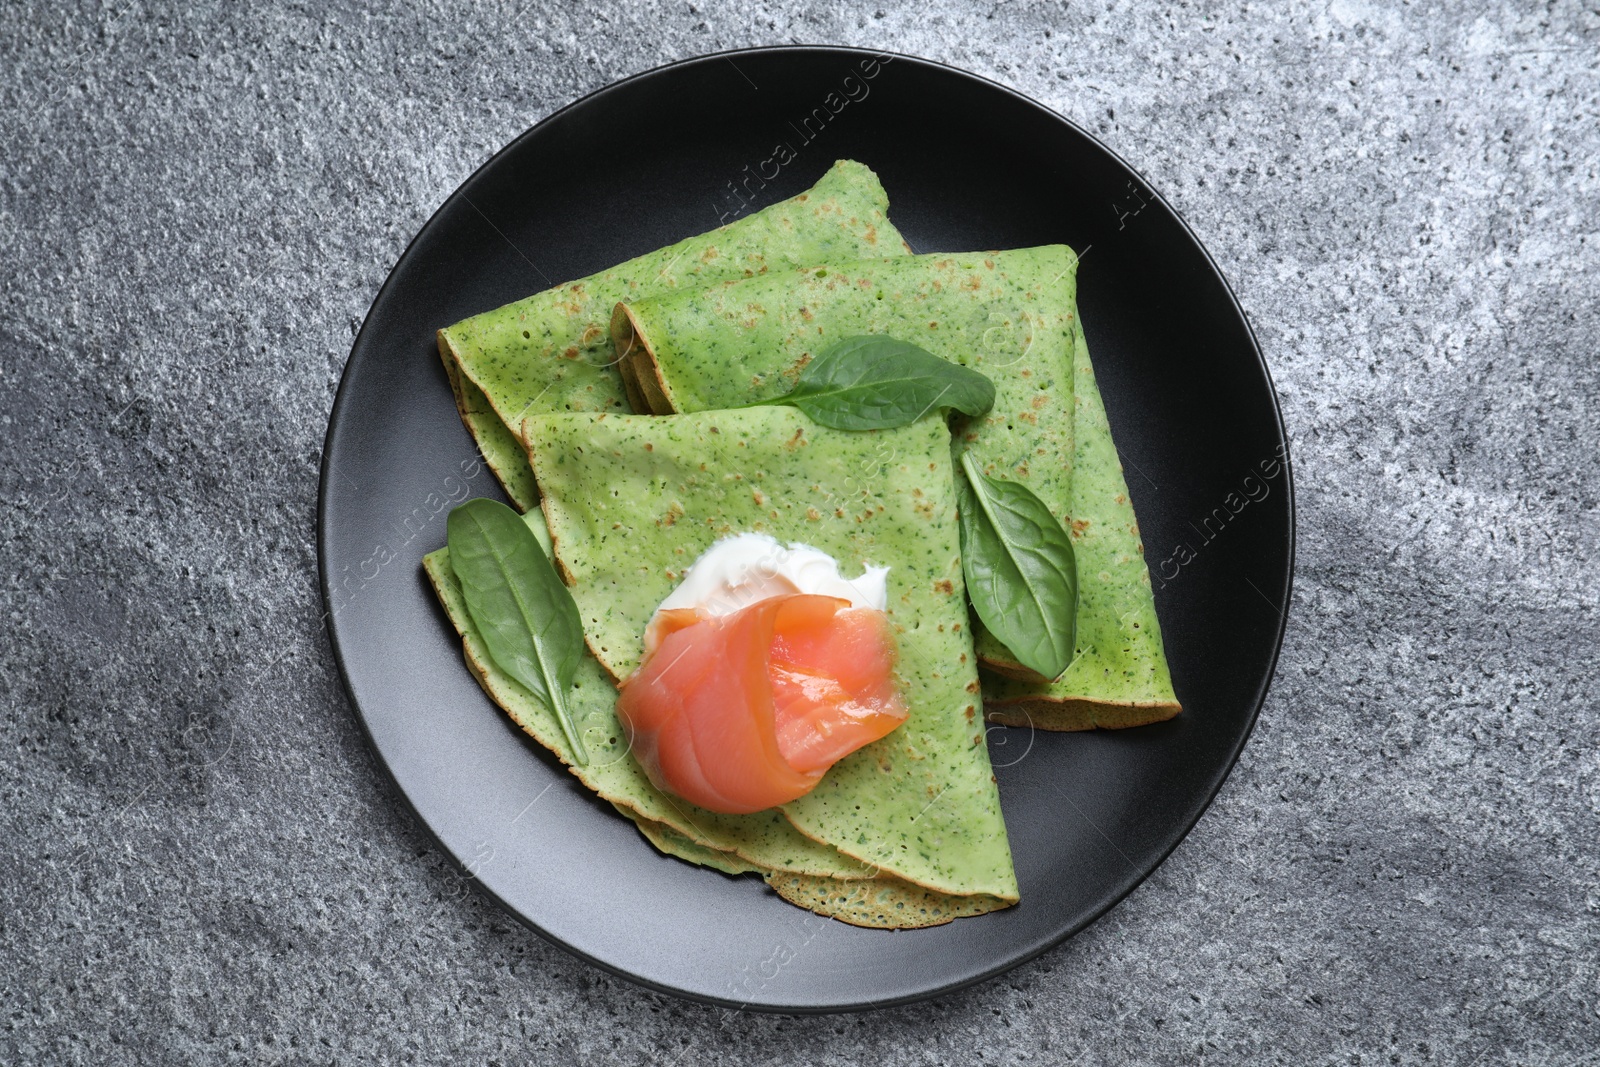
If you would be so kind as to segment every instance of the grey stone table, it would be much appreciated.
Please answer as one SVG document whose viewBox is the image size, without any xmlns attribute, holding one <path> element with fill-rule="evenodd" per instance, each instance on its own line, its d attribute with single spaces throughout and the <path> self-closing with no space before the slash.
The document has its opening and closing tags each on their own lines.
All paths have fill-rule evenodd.
<svg viewBox="0 0 1600 1067">
<path fill-rule="evenodd" d="M 109 1 L 103 6 L 6 5 L 0 15 L 0 551 L 2 559 L 0 1061 L 102 1064 L 123 1062 L 836 1063 L 1600 1063 L 1600 454 L 1600 15 L 1590 3 L 1385 5 L 1345 0 L 1282 11 L 1257 3 L 1024 3 L 794 4 L 474 2 L 376 10 L 340 3 L 245 7 Z M 409 818 L 359 735 L 319 620 L 313 525 L 320 442 L 349 343 L 387 270 L 431 211 L 488 155 L 556 107 L 619 76 L 696 53 L 754 44 L 824 40 L 926 55 L 1013 85 L 1099 134 L 1173 202 L 1230 275 L 1274 369 L 1298 467 L 1300 543 L 1292 618 L 1277 679 L 1253 740 L 1212 811 L 1148 883 L 1081 937 L 998 980 L 927 1005 L 861 1016 L 801 1019 L 734 1015 L 649 993 L 570 958 L 468 891 Z"/>
</svg>

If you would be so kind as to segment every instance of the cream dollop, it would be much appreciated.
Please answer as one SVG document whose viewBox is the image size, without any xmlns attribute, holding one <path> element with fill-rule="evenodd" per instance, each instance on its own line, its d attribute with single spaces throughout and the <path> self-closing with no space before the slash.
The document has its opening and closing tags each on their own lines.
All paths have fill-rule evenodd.
<svg viewBox="0 0 1600 1067">
<path fill-rule="evenodd" d="M 712 545 L 686 571 L 680 584 L 660 605 L 658 610 L 696 608 L 710 615 L 726 615 L 773 596 L 796 593 L 824 595 L 848 600 L 852 606 L 886 610 L 888 567 L 867 566 L 860 578 L 843 579 L 836 559 L 814 547 L 796 541 L 786 547 L 768 534 L 743 533 L 724 537 Z"/>
</svg>

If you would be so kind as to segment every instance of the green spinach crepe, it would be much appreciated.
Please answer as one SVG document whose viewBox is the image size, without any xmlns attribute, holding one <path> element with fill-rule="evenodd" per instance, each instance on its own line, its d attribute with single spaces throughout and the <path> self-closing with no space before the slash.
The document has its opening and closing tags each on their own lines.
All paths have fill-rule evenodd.
<svg viewBox="0 0 1600 1067">
<path fill-rule="evenodd" d="M 714 230 L 439 330 L 437 342 L 463 420 L 514 504 L 523 511 L 537 502 L 537 492 L 515 432 L 525 415 L 546 411 L 625 412 L 629 406 L 623 382 L 615 367 L 608 326 L 616 302 L 671 292 L 676 289 L 830 261 L 905 253 L 904 241 L 887 218 L 887 197 L 875 174 L 860 163 L 840 160 L 808 191 Z M 632 398 L 634 410 L 646 410 L 641 398 Z"/>
<path fill-rule="evenodd" d="M 1078 608 L 1078 657 L 1059 680 L 1044 680 L 1023 667 L 993 635 L 978 633 L 979 659 L 995 674 L 986 680 L 985 709 L 994 720 L 1057 729 L 1139 724 L 1177 714 L 1141 546 L 1075 310 L 1076 255 L 1058 245 L 998 252 L 909 256 L 806 269 L 627 302 L 614 313 L 612 331 L 625 375 L 657 413 L 728 408 L 786 393 L 808 361 L 839 338 L 868 333 L 891 335 L 990 376 L 996 387 L 996 405 L 986 417 L 958 426 L 957 448 L 969 450 L 985 473 L 1026 484 L 1074 534 L 1075 548 L 1095 530 L 1078 570 L 1084 591 Z M 1091 396 L 1077 399 L 1075 384 L 1087 383 Z M 1080 479 L 1073 467 L 1087 458 L 1089 468 Z"/>
<path fill-rule="evenodd" d="M 591 758 L 586 766 L 574 760 L 554 713 L 495 664 L 466 606 L 459 583 L 450 565 L 448 549 L 442 549 L 424 558 L 425 569 L 441 602 L 463 640 L 466 662 L 487 693 L 523 729 L 556 755 L 590 788 L 632 815 L 667 826 L 711 850 L 768 870 L 840 878 L 863 878 L 871 875 L 869 868 L 799 834 L 778 812 L 737 817 L 706 811 L 656 790 L 629 753 L 615 711 L 617 693 L 612 679 L 593 656 L 584 656 L 568 699 L 574 721 Z M 535 510 L 524 517 L 537 536 L 544 534 L 543 516 Z"/>
<path fill-rule="evenodd" d="M 900 651 L 894 676 L 911 716 L 897 731 L 839 761 L 810 793 L 779 809 L 802 834 L 901 881 L 963 902 L 941 902 L 940 922 L 971 909 L 989 910 L 1017 900 L 1015 877 L 978 709 L 979 691 L 961 575 L 948 430 L 936 415 L 895 431 L 855 432 L 827 430 L 792 409 L 762 408 L 678 416 L 538 415 L 522 426 L 557 562 L 571 585 L 591 651 L 614 678 L 624 678 L 640 664 L 644 631 L 656 608 L 699 555 L 724 535 L 754 531 L 815 546 L 855 574 L 870 563 L 890 566 L 887 614 Z M 894 883 L 884 879 L 868 893 L 854 896 L 823 887 L 806 906 L 877 910 Z M 787 879 L 768 879 L 782 893 Z"/>
<path fill-rule="evenodd" d="M 800 270 L 624 303 L 613 317 L 612 330 L 626 376 L 639 381 L 639 391 L 657 413 L 728 408 L 786 393 L 807 361 L 837 340 L 860 333 L 890 335 L 989 376 L 997 390 L 992 412 L 961 429 L 959 447 L 969 450 L 985 473 L 1025 483 L 1063 523 L 1068 519 L 1074 446 L 1072 375 L 1076 255 L 1064 244 L 1000 252 L 907 256 Z M 1021 669 L 1004 645 L 980 630 L 977 647 L 981 661 Z"/>
<path fill-rule="evenodd" d="M 880 872 L 876 877 L 846 880 L 766 871 L 730 855 L 706 848 L 662 824 L 653 823 L 621 808 L 622 813 L 631 816 L 643 835 L 662 852 L 727 874 L 760 873 L 776 892 L 790 902 L 814 912 L 858 926 L 899 929 L 937 925 L 962 917 L 984 914 L 1002 905 L 993 898 L 982 896 L 951 896 L 928 890 Z"/>
<path fill-rule="evenodd" d="M 466 663 L 485 691 L 525 732 L 553 752 L 587 786 L 635 822 L 643 836 L 663 852 L 728 874 L 757 873 L 786 900 L 818 913 L 860 926 L 895 928 L 928 927 L 1005 905 L 991 897 L 950 897 L 895 878 L 800 833 L 779 811 L 737 816 L 707 811 L 655 789 L 628 751 L 615 713 L 616 691 L 611 678 L 592 655 L 585 655 L 568 696 L 568 705 L 591 757 L 587 765 L 576 764 L 555 715 L 494 663 L 468 611 L 446 548 L 424 557 L 425 570 L 462 641 Z M 542 514 L 536 510 L 523 517 L 540 541 L 549 544 Z"/>
</svg>

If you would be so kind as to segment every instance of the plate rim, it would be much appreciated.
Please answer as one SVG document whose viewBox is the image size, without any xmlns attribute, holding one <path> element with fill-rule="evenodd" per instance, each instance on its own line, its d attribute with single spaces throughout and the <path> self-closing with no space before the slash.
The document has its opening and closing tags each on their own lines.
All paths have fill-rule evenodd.
<svg viewBox="0 0 1600 1067">
<path fill-rule="evenodd" d="M 1297 516 L 1292 456 L 1280 395 L 1249 317 L 1213 256 L 1182 215 L 1123 156 L 1068 117 L 1017 90 L 985 76 L 941 61 L 887 50 L 832 44 L 788 44 L 754 46 L 703 53 L 654 66 L 608 83 L 568 102 L 529 126 L 482 162 L 435 208 L 394 261 L 374 297 L 351 344 L 330 411 L 320 456 L 316 522 L 318 583 L 323 605 L 322 617 L 344 692 L 369 748 L 392 788 L 441 856 L 497 906 L 548 943 L 612 975 L 668 996 L 735 1010 L 799 1016 L 871 1011 L 922 1002 L 981 984 L 1033 960 L 1076 936 L 1115 908 L 1168 860 L 1214 803 L 1253 734 L 1276 675 L 1289 621 L 1297 557 Z M 379 309 L 388 302 L 400 266 L 446 214 L 467 198 L 467 190 L 502 160 L 568 112 L 639 82 L 681 68 L 756 54 L 869 58 L 909 63 L 995 90 L 1087 140 L 1139 181 L 1143 191 L 1157 200 L 1201 255 L 1240 324 L 1266 388 L 1283 465 L 1287 523 L 1285 535 L 1287 553 L 1281 604 L 1273 603 L 1279 618 L 1267 667 L 1235 744 L 1207 783 L 1205 799 L 1149 867 L 1130 876 L 1104 904 L 1085 917 L 983 971 L 913 993 L 833 1005 L 788 1005 L 742 1002 L 675 987 L 645 977 L 586 952 L 552 934 L 481 882 L 415 805 L 376 741 L 365 710 L 354 689 L 335 621 L 334 590 L 329 569 L 329 495 L 335 476 L 330 459 L 342 419 L 349 402 L 350 367 Z"/>
</svg>

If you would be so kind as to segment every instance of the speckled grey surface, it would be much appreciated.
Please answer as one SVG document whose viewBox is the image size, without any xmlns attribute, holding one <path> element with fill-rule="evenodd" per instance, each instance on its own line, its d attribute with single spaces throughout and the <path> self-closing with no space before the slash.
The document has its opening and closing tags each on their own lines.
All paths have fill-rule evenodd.
<svg viewBox="0 0 1600 1067">
<path fill-rule="evenodd" d="M 3 560 L 0 1061 L 35 1062 L 940 1063 L 1600 1063 L 1600 514 L 1600 17 L 1590 4 L 1274 5 L 997 4 L 449 4 L 369 12 L 348 4 L 195 9 L 134 1 L 125 6 L 0 9 L 0 556 Z M 1276 682 L 1253 741 L 1215 806 L 1165 866 L 1110 915 L 1073 942 L 995 982 L 922 1006 L 856 1017 L 796 1019 L 734 1015 L 644 992 L 551 948 L 462 885 L 392 795 L 347 706 L 319 618 L 313 525 L 320 442 L 348 345 L 388 268 L 429 213 L 490 153 L 554 108 L 621 75 L 708 50 L 789 41 L 853 43 L 925 55 L 998 79 L 1076 119 L 1129 159 L 1185 216 L 1235 284 L 1276 374 L 1296 459 L 1301 539 L 1292 618 Z"/>
</svg>

